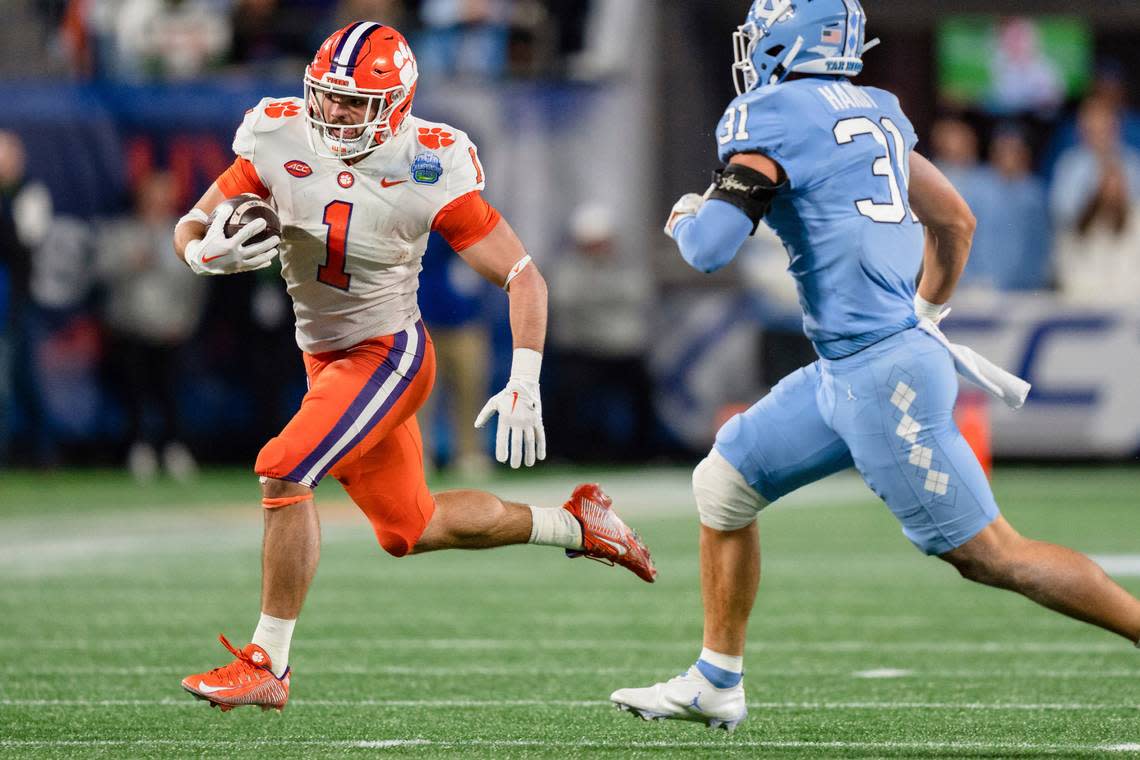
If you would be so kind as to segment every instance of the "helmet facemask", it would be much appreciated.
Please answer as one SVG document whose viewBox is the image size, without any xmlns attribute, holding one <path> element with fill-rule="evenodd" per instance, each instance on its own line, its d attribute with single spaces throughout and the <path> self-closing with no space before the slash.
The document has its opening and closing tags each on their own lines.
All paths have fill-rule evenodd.
<svg viewBox="0 0 1140 760">
<path fill-rule="evenodd" d="M 305 75 L 306 118 L 310 127 L 308 136 L 310 148 L 320 156 L 347 160 L 365 155 L 393 137 L 394 133 L 391 127 L 392 116 L 407 98 L 408 90 L 402 85 L 382 90 L 364 90 L 322 82 Z M 326 98 L 333 94 L 348 97 L 366 99 L 363 122 L 350 124 L 333 123 L 327 120 Z M 344 137 L 345 131 L 357 133 L 351 137 Z"/>
<path fill-rule="evenodd" d="M 745 23 L 733 33 L 734 51 L 733 78 L 737 94 L 741 95 L 753 89 L 760 83 L 761 77 L 756 67 L 755 58 L 758 47 L 769 34 L 773 25 L 793 16 L 795 12 L 791 0 L 769 0 L 763 4 L 758 3 L 753 6 Z M 774 55 L 784 54 L 782 60 L 772 67 L 772 73 L 764 84 L 775 84 L 782 80 L 791 67 L 803 44 L 803 37 L 798 37 L 790 49 L 780 51 Z"/>
<path fill-rule="evenodd" d="M 759 75 L 752 61 L 752 55 L 760 38 L 761 34 L 754 24 L 748 23 L 738 27 L 733 34 L 734 56 L 734 63 L 732 67 L 733 81 L 737 95 L 741 95 L 752 90 L 756 85 L 759 79 Z"/>
</svg>

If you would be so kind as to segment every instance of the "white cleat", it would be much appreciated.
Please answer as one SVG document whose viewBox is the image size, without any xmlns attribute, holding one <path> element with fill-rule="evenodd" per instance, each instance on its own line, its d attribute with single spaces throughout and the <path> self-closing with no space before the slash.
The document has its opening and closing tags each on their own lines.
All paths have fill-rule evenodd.
<svg viewBox="0 0 1140 760">
<path fill-rule="evenodd" d="M 704 723 L 710 728 L 722 728 L 731 733 L 747 715 L 743 681 L 730 688 L 717 688 L 704 677 L 696 667 L 692 665 L 687 672 L 663 683 L 657 683 L 650 687 L 619 689 L 609 697 L 618 709 L 631 712 L 647 721 L 671 719 L 692 721 Z"/>
</svg>

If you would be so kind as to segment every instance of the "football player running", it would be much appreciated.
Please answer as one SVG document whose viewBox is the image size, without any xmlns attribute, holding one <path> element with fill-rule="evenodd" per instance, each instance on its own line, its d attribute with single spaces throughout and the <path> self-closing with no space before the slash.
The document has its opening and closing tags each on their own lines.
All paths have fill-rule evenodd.
<svg viewBox="0 0 1140 760">
<path fill-rule="evenodd" d="M 969 252 L 975 220 L 963 199 L 929 161 L 914 151 L 916 136 L 893 93 L 847 82 L 862 69 L 865 17 L 858 0 L 756 0 L 734 37 L 737 92 L 716 133 L 722 167 L 706 195 L 687 194 L 676 203 L 665 226 L 687 263 L 705 273 L 726 265 L 763 218 L 778 233 L 790 255 L 789 270 L 797 282 L 805 329 L 820 358 L 783 379 L 765 398 L 723 424 L 710 454 L 694 469 L 693 488 L 701 523 L 700 558 L 704 621 L 703 648 L 695 664 L 679 677 L 646 688 L 617 689 L 610 700 L 646 719 L 684 719 L 732 729 L 747 715 L 742 676 L 747 623 L 759 582 L 760 557 L 756 516 L 765 506 L 801 486 L 853 466 L 900 521 L 904 535 L 920 550 L 950 563 L 968 580 L 1015 591 L 1053 610 L 1102 627 L 1135 642 L 1140 638 L 1140 602 L 1116 584 L 1090 559 L 1070 549 L 1024 538 L 1001 516 L 980 465 L 955 426 L 952 413 L 958 387 L 955 368 L 1015 407 L 1022 403 L 1029 386 L 961 346 L 948 343 L 938 328 Z"/>
<path fill-rule="evenodd" d="M 265 507 L 261 616 L 250 644 L 241 650 L 220 639 L 235 658 L 230 664 L 183 679 L 182 688 L 224 710 L 247 704 L 282 709 L 288 700 L 290 638 L 318 563 L 320 534 L 313 490 L 326 474 L 336 478 L 368 518 L 381 546 L 394 556 L 451 548 L 480 549 L 528 542 L 563 547 L 570 556 L 586 556 L 622 565 L 651 583 L 656 573 L 645 545 L 612 511 L 610 499 L 594 484 L 579 486 L 562 507 L 543 508 L 505 501 L 489 493 L 469 489 L 430 494 L 424 477 L 421 439 L 415 415 L 432 389 L 435 353 L 417 307 L 418 272 L 429 232 L 437 230 L 475 271 L 507 290 L 515 350 L 508 384 L 487 402 L 474 424 L 481 427 L 497 414 L 496 457 L 516 468 L 546 457 L 538 382 L 547 317 L 546 285 L 509 224 L 481 197 L 485 176 L 474 145 L 463 132 L 445 124 L 424 121 L 410 114 L 418 78 L 416 60 L 400 32 L 374 22 L 356 22 L 334 33 L 319 49 L 304 75 L 304 98 L 265 99 L 247 113 L 232 144 L 237 158 L 174 229 L 176 253 L 199 275 L 227 274 L 263 268 L 280 254 L 309 385 L 296 416 L 260 452 L 256 462 Z M 283 234 L 254 242 L 267 225 L 259 218 L 226 238 L 224 213 L 209 224 L 209 215 L 224 199 L 249 192 L 271 201 L 281 218 Z"/>
</svg>

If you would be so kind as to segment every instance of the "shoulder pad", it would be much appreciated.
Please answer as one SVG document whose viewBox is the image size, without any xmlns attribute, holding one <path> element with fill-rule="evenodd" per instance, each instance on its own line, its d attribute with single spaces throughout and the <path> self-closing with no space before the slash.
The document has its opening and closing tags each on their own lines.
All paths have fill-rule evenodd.
<svg viewBox="0 0 1140 760">
<path fill-rule="evenodd" d="M 425 149 L 434 151 L 445 152 L 453 148 L 463 149 L 470 145 L 470 141 L 466 133 L 445 123 L 431 122 L 416 118 L 411 120 L 410 127 L 413 131 L 413 137 L 416 142 L 417 151 Z"/>
<path fill-rule="evenodd" d="M 758 89 L 739 96 L 730 102 L 717 127 L 716 135 L 719 157 L 724 162 L 737 153 L 755 152 L 768 153 L 779 150 L 783 144 L 789 115 L 788 97 L 782 84 Z"/>
<path fill-rule="evenodd" d="M 264 98 L 255 106 L 247 111 L 244 118 L 235 135 L 233 146 L 235 154 L 252 159 L 256 135 L 277 131 L 288 124 L 293 124 L 299 119 L 303 120 L 304 101 L 300 98 L 290 97 L 286 98 Z"/>
<path fill-rule="evenodd" d="M 716 133 L 718 154 L 721 161 L 728 162 L 732 156 L 741 153 L 759 153 L 767 156 L 780 165 L 788 179 L 790 188 L 797 189 L 805 184 L 814 173 L 813 163 L 818 159 L 818 149 L 812 149 L 822 109 L 796 81 L 761 88 L 741 95 L 732 101 L 721 120 Z"/>
</svg>

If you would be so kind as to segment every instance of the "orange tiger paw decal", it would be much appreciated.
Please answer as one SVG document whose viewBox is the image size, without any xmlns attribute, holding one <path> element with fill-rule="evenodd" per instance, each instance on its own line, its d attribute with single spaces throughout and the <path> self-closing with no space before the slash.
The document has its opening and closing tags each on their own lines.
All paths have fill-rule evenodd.
<svg viewBox="0 0 1140 760">
<path fill-rule="evenodd" d="M 430 149 L 437 149 L 454 144 L 455 140 L 453 134 L 445 131 L 438 127 L 436 128 L 420 128 L 418 140 L 421 144 Z"/>
<path fill-rule="evenodd" d="M 297 116 L 300 112 L 300 108 L 296 103 L 289 101 L 278 101 L 270 103 L 265 107 L 264 111 L 267 116 L 271 118 L 277 118 Z"/>
</svg>

